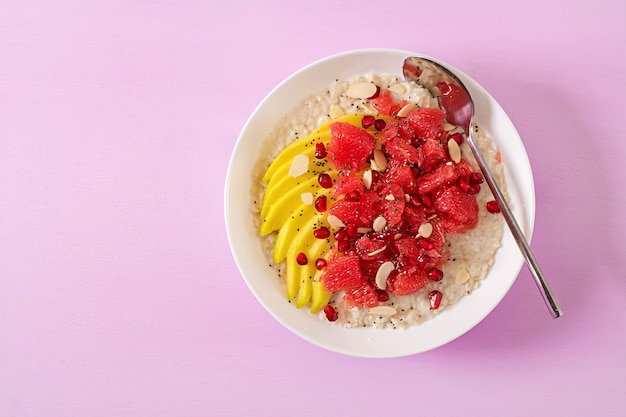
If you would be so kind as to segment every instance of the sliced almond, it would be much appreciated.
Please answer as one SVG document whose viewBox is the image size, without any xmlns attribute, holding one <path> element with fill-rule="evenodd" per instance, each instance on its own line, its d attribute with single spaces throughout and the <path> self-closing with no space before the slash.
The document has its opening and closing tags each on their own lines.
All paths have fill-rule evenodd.
<svg viewBox="0 0 626 417">
<path fill-rule="evenodd" d="M 357 99 L 366 99 L 374 96 L 377 90 L 377 86 L 370 82 L 359 82 L 354 84 L 350 85 L 346 91 L 346 93 L 349 97 Z"/>
<path fill-rule="evenodd" d="M 470 278 L 470 276 L 469 272 L 465 269 L 461 269 L 457 274 L 455 278 L 455 283 L 459 285 L 465 284 Z"/>
<path fill-rule="evenodd" d="M 421 224 L 419 228 L 418 229 L 418 235 L 424 238 L 428 238 L 432 235 L 433 229 L 433 227 L 431 223 L 426 222 L 426 223 Z"/>
<path fill-rule="evenodd" d="M 395 269 L 395 265 L 390 261 L 385 261 L 379 268 L 376 273 L 375 282 L 378 287 L 383 290 L 387 288 L 387 279 L 391 273 Z"/>
<path fill-rule="evenodd" d="M 371 187 L 373 178 L 372 175 L 372 171 L 370 170 L 366 170 L 363 174 L 363 182 L 365 187 L 369 190 Z"/>
<path fill-rule="evenodd" d="M 396 233 L 394 236 L 394 240 L 398 240 L 402 238 L 404 236 L 400 233 Z"/>
<path fill-rule="evenodd" d="M 457 142 L 453 139 L 449 139 L 447 144 L 449 155 L 453 162 L 458 163 L 460 162 L 461 158 L 461 151 L 459 146 Z"/>
<path fill-rule="evenodd" d="M 371 169 L 374 169 L 379 172 L 381 172 L 385 170 L 387 166 L 387 160 L 382 150 L 380 149 L 375 149 L 373 153 L 374 159 L 373 158 L 374 164 Z"/>
<path fill-rule="evenodd" d="M 372 315 L 383 316 L 391 316 L 396 315 L 397 311 L 394 307 L 390 306 L 381 305 L 379 306 L 373 307 L 368 309 L 368 313 Z"/>
<path fill-rule="evenodd" d="M 380 253 L 384 252 L 386 249 L 387 248 L 386 245 L 369 253 L 366 255 L 371 257 L 375 256 Z"/>
<path fill-rule="evenodd" d="M 405 105 L 398 111 L 397 116 L 400 117 L 406 117 L 407 115 L 418 107 L 417 104 L 413 103 L 408 103 Z"/>
<path fill-rule="evenodd" d="M 405 194 L 404 196 L 405 202 L 409 203 L 411 198 L 409 194 Z"/>
<path fill-rule="evenodd" d="M 295 178 L 307 172 L 309 164 L 309 159 L 307 155 L 303 154 L 297 154 L 294 158 L 289 169 L 289 175 Z"/>
<path fill-rule="evenodd" d="M 327 220 L 328 222 L 332 227 L 339 228 L 345 227 L 345 225 L 343 221 L 336 216 L 331 214 L 330 213 L 327 217 Z"/>
<path fill-rule="evenodd" d="M 389 90 L 395 93 L 402 94 L 404 94 L 406 91 L 406 87 L 402 84 L 398 84 L 400 83 L 392 85 L 389 88 Z"/>
<path fill-rule="evenodd" d="M 383 198 L 387 201 L 393 201 L 395 200 L 395 196 L 392 194 L 388 194 Z"/>
<path fill-rule="evenodd" d="M 301 194 L 301 199 L 303 203 L 307 205 L 311 205 L 313 202 L 313 194 L 310 192 L 306 192 Z"/>
<path fill-rule="evenodd" d="M 334 119 L 342 116 L 346 114 L 345 113 L 338 105 L 334 105 L 330 108 L 329 115 L 330 117 Z"/>
<path fill-rule="evenodd" d="M 445 122 L 444 125 L 444 131 L 448 132 L 452 131 L 456 129 L 456 126 L 452 124 Z"/>
<path fill-rule="evenodd" d="M 358 228 L 357 229 L 357 233 L 360 234 L 364 234 L 368 233 L 372 231 L 372 229 L 367 227 L 360 227 Z"/>
<path fill-rule="evenodd" d="M 378 216 L 373 222 L 373 223 L 372 227 L 374 231 L 378 232 L 382 231 L 385 227 L 387 223 L 387 220 L 382 216 Z"/>
</svg>

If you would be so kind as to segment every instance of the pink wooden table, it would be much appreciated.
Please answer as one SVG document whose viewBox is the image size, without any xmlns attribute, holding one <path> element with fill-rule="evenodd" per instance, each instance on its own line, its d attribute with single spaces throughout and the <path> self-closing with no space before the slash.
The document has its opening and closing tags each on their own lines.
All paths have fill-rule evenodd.
<svg viewBox="0 0 626 417">
<path fill-rule="evenodd" d="M 626 416 L 626 139 L 626 4 L 623 0 L 505 2 L 501 1 L 395 2 L 391 12 L 380 1 L 378 2 L 185 1 L 86 2 L 6 1 L 0 2 L 0 417 L 314 416 L 343 415 L 532 416 Z M 228 159 L 240 129 L 261 98 L 289 73 L 328 54 L 368 47 L 402 48 L 435 56 L 463 70 L 491 92 L 508 112 L 525 143 L 535 176 L 537 209 L 533 247 L 566 315 L 552 321 L 526 268 L 503 301 L 478 327 L 448 345 L 420 355 L 388 360 L 369 360 L 338 355 L 307 343 L 283 328 L 257 303 L 240 276 L 227 245 L 223 213 L 223 189 Z"/>
</svg>

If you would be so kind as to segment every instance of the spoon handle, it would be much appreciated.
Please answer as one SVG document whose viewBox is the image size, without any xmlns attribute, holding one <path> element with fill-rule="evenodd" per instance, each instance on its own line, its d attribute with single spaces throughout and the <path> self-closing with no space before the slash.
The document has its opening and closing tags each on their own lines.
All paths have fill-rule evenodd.
<svg viewBox="0 0 626 417">
<path fill-rule="evenodd" d="M 550 310 L 553 318 L 558 318 L 562 316 L 562 311 L 557 302 L 531 250 L 529 245 L 522 232 L 512 212 L 492 174 L 481 151 L 476 144 L 473 137 L 474 126 L 472 126 L 469 135 L 467 135 L 467 142 L 488 185 L 501 211 L 510 230 L 522 253 L 528 267 L 541 293 L 546 304 Z"/>
</svg>

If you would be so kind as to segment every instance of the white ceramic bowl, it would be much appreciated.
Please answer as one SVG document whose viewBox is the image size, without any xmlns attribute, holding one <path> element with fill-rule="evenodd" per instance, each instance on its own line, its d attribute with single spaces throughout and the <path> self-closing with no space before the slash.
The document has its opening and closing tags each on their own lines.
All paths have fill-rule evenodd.
<svg viewBox="0 0 626 417">
<path fill-rule="evenodd" d="M 441 346 L 457 338 L 471 329 L 490 313 L 508 292 L 523 265 L 523 259 L 510 233 L 506 229 L 503 239 L 503 246 L 498 250 L 493 268 L 477 290 L 440 313 L 436 318 L 406 330 L 388 330 L 361 328 L 350 329 L 331 324 L 315 315 L 310 314 L 307 308 L 298 309 L 286 301 L 284 286 L 279 281 L 274 270 L 269 267 L 261 248 L 260 240 L 254 227 L 250 208 L 252 169 L 261 150 L 261 141 L 285 113 L 307 96 L 330 85 L 337 78 L 344 79 L 370 72 L 402 75 L 401 68 L 405 57 L 413 55 L 425 56 L 416 52 L 388 49 L 365 49 L 338 54 L 310 64 L 284 80 L 265 97 L 251 115 L 240 134 L 231 157 L 225 185 L 225 214 L 227 234 L 234 258 L 242 275 L 253 294 L 272 316 L 295 334 L 321 347 L 344 354 L 362 357 L 396 357 L 421 353 Z M 476 103 L 476 121 L 495 142 L 502 155 L 511 207 L 525 235 L 530 239 L 534 225 L 535 199 L 533 177 L 527 155 L 519 135 L 501 106 L 478 84 L 462 72 L 445 63 L 457 73 L 470 91 Z"/>
</svg>

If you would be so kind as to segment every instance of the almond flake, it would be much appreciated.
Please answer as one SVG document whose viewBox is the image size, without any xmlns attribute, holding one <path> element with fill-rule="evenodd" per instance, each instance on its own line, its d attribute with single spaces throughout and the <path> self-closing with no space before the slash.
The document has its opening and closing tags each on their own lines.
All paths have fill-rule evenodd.
<svg viewBox="0 0 626 417">
<path fill-rule="evenodd" d="M 393 201 L 395 200 L 395 196 L 392 194 L 388 194 L 384 197 L 386 201 Z"/>
<path fill-rule="evenodd" d="M 394 308 L 395 307 L 382 305 L 380 306 L 373 307 L 368 309 L 368 313 L 372 315 L 383 316 L 391 316 L 395 315 L 398 311 Z"/>
<path fill-rule="evenodd" d="M 360 227 L 358 228 L 357 229 L 357 233 L 360 234 L 364 234 L 368 233 L 372 231 L 372 229 L 367 227 Z"/>
<path fill-rule="evenodd" d="M 395 265 L 390 261 L 385 261 L 379 268 L 376 273 L 375 282 L 378 287 L 383 290 L 387 288 L 387 279 L 391 273 L 395 269 Z"/>
<path fill-rule="evenodd" d="M 387 223 L 387 221 L 384 217 L 380 216 L 378 216 L 373 222 L 372 226 L 374 231 L 378 232 L 382 231 L 385 227 Z"/>
<path fill-rule="evenodd" d="M 329 115 L 330 117 L 334 119 L 338 118 L 344 115 L 345 115 L 345 113 L 339 106 L 335 105 L 334 105 L 330 108 Z"/>
<path fill-rule="evenodd" d="M 385 156 L 382 150 L 378 149 L 375 149 L 373 153 L 374 158 L 372 168 L 379 172 L 381 172 L 385 170 L 387 166 L 387 161 Z"/>
<path fill-rule="evenodd" d="M 404 194 L 405 203 L 406 201 L 407 203 L 410 202 L 410 195 L 408 194 Z"/>
<path fill-rule="evenodd" d="M 365 187 L 369 190 L 371 187 L 373 178 L 372 177 L 372 171 L 370 170 L 366 170 L 363 174 L 363 182 Z"/>
<path fill-rule="evenodd" d="M 394 235 L 394 240 L 398 240 L 402 238 L 403 235 L 400 233 L 398 233 Z"/>
<path fill-rule="evenodd" d="M 386 249 L 386 245 L 369 253 L 366 255 L 371 257 L 375 256 L 380 253 L 384 252 Z"/>
<path fill-rule="evenodd" d="M 459 285 L 465 284 L 470 279 L 470 275 L 466 269 L 461 269 L 457 274 L 455 278 L 455 283 Z"/>
<path fill-rule="evenodd" d="M 456 126 L 452 124 L 445 122 L 444 125 L 444 131 L 449 132 L 450 132 L 456 129 Z"/>
<path fill-rule="evenodd" d="M 395 84 L 391 86 L 390 85 L 389 90 L 395 93 L 402 94 L 404 94 L 406 91 L 406 87 L 402 84 Z"/>
<path fill-rule="evenodd" d="M 343 221 L 336 216 L 331 214 L 330 213 L 327 217 L 327 220 L 328 222 L 332 227 L 339 228 L 345 227 L 345 225 Z"/>
<path fill-rule="evenodd" d="M 307 155 L 303 154 L 299 154 L 294 157 L 288 173 L 289 175 L 295 178 L 307 172 L 309 164 L 309 159 Z"/>
<path fill-rule="evenodd" d="M 356 99 L 366 99 L 371 97 L 375 94 L 377 90 L 377 86 L 370 82 L 360 82 L 350 85 L 346 91 L 346 94 L 350 97 Z"/>
<path fill-rule="evenodd" d="M 459 163 L 461 160 L 461 151 L 459 146 L 457 142 L 453 139 L 449 139 L 447 144 L 450 157 L 455 163 Z"/>
<path fill-rule="evenodd" d="M 400 117 L 406 117 L 407 115 L 418 107 L 415 103 L 408 103 L 405 105 L 398 111 L 397 116 Z"/>
<path fill-rule="evenodd" d="M 429 238 L 433 232 L 433 228 L 432 224 L 427 222 L 420 225 L 418 232 L 419 235 L 424 238 Z"/>
<path fill-rule="evenodd" d="M 301 199 L 303 203 L 307 205 L 311 205 L 313 202 L 313 194 L 310 192 L 306 192 L 301 194 Z"/>
</svg>

